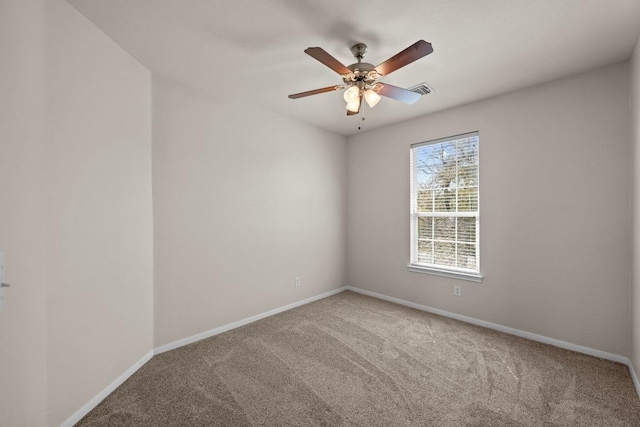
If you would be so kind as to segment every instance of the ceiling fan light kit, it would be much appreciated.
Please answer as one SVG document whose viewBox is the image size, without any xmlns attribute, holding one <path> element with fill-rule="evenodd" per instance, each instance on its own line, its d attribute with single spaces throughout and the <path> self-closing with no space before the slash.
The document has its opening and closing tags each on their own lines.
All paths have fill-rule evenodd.
<svg viewBox="0 0 640 427">
<path fill-rule="evenodd" d="M 360 106 L 360 102 L 361 104 L 360 98 L 359 98 L 354 101 L 348 102 L 346 106 L 346 109 L 351 112 L 355 113 L 359 112 Z"/>
<path fill-rule="evenodd" d="M 381 100 L 380 95 L 400 101 L 407 104 L 413 104 L 420 98 L 420 94 L 395 86 L 379 82 L 379 79 L 404 66 L 433 52 L 432 45 L 424 40 L 420 40 L 376 67 L 362 61 L 368 49 L 364 43 L 357 43 L 351 47 L 351 51 L 358 62 L 345 66 L 321 48 L 317 47 L 306 48 L 305 52 L 337 73 L 341 75 L 344 84 L 288 95 L 291 100 L 332 91 L 346 89 L 343 96 L 346 103 L 347 115 L 355 115 L 359 112 L 363 97 L 371 109 Z"/>
<path fill-rule="evenodd" d="M 370 108 L 372 108 L 380 101 L 381 97 L 372 89 L 369 89 L 365 91 L 364 96 L 365 99 Z"/>
<path fill-rule="evenodd" d="M 358 87 L 354 85 L 350 87 L 344 92 L 344 99 L 347 103 L 352 102 L 358 99 L 360 95 L 360 91 Z"/>
</svg>

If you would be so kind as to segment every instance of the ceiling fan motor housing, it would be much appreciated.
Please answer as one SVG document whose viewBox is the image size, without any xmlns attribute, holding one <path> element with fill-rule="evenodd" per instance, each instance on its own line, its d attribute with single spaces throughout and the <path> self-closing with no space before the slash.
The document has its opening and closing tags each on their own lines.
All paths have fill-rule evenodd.
<svg viewBox="0 0 640 427">
<path fill-rule="evenodd" d="M 344 83 L 348 86 L 356 85 L 364 90 L 372 87 L 376 83 L 374 82 L 382 76 L 376 72 L 374 64 L 361 62 L 367 51 L 367 45 L 363 43 L 357 43 L 351 47 L 351 51 L 358 62 L 350 65 L 347 68 L 352 72 L 342 76 Z"/>
<path fill-rule="evenodd" d="M 347 68 L 352 72 L 342 76 L 344 83 L 348 85 L 359 84 L 359 83 L 363 86 L 370 86 L 375 84 L 376 80 L 382 76 L 376 72 L 374 65 L 367 63 L 360 62 L 349 65 Z"/>
</svg>

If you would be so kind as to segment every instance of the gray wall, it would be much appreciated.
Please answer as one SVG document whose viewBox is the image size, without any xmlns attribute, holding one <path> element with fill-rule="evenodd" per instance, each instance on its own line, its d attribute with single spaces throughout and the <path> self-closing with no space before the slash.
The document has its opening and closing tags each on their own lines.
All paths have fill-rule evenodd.
<svg viewBox="0 0 640 427">
<path fill-rule="evenodd" d="M 640 38 L 630 62 L 631 72 L 631 141 L 633 153 L 634 170 L 633 185 L 633 250 L 633 279 L 631 297 L 632 310 L 631 327 L 632 363 L 637 374 L 640 374 Z"/>
<path fill-rule="evenodd" d="M 0 425 L 21 427 L 46 425 L 46 254 L 45 245 L 43 171 L 45 165 L 44 114 L 44 22 L 45 18 L 44 1 L 11 0 L 0 2 L 0 117 L 0 247 L 6 254 L 6 281 L 13 286 L 5 292 L 5 306 L 0 309 Z"/>
<path fill-rule="evenodd" d="M 151 180 L 151 74 L 63 0 L 40 2 L 2 2 L 0 48 L 2 52 L 2 101 L 0 157 L 0 246 L 6 253 L 7 280 L 12 283 L 0 320 L 0 424 L 10 426 L 59 425 L 152 349 L 153 262 Z"/>
<path fill-rule="evenodd" d="M 628 97 L 629 85 L 628 63 L 623 63 L 565 79 L 515 92 L 357 135 L 348 139 L 348 284 L 368 290 L 620 355 L 629 356 L 630 317 L 629 286 L 631 279 L 629 105 Z M 409 144 L 476 130 L 480 131 L 480 210 L 481 270 L 485 282 L 475 283 L 411 272 L 406 269 L 409 259 Z M 462 297 L 453 297 L 453 285 L 462 285 Z M 419 102 L 430 102 L 427 96 Z"/>
<path fill-rule="evenodd" d="M 343 286 L 345 281 L 346 161 L 345 138 L 264 110 L 220 101 L 214 97 L 162 78 L 154 77 L 153 94 L 154 127 L 153 176 L 155 259 L 155 345 L 160 346 L 204 331 Z M 295 276 L 301 277 L 302 286 L 294 287 Z"/>
<path fill-rule="evenodd" d="M 48 233 L 46 243 L 47 248 L 48 310 L 47 317 L 49 422 L 57 426 L 152 349 L 153 307 L 153 246 L 151 170 L 151 77 L 149 72 L 64 1 L 47 1 L 46 83 L 47 87 L 47 166 L 46 189 Z"/>
</svg>

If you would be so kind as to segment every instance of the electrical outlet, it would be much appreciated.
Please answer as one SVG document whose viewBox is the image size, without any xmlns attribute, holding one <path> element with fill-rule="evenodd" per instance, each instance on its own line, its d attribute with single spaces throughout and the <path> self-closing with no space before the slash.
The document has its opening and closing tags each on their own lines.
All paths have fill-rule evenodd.
<svg viewBox="0 0 640 427">
<path fill-rule="evenodd" d="M 454 295 L 459 297 L 460 295 L 461 297 L 461 287 L 459 286 L 454 286 Z"/>
<path fill-rule="evenodd" d="M 296 277 L 295 280 L 295 286 L 298 287 L 301 285 L 301 281 L 300 277 Z"/>
</svg>

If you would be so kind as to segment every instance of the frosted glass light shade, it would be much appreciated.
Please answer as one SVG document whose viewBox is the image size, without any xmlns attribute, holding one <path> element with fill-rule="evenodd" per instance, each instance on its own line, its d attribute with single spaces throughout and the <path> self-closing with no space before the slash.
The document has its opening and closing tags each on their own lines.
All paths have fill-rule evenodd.
<svg viewBox="0 0 640 427">
<path fill-rule="evenodd" d="M 372 89 L 368 89 L 364 94 L 364 97 L 366 101 L 370 108 L 372 108 L 380 101 L 381 97 L 374 91 Z"/>
<path fill-rule="evenodd" d="M 359 97 L 352 101 L 348 102 L 346 108 L 350 111 L 356 113 L 359 111 L 360 105 L 360 101 Z"/>
<path fill-rule="evenodd" d="M 344 93 L 344 100 L 348 103 L 352 102 L 358 99 L 360 95 L 360 89 L 356 86 L 350 86 Z"/>
</svg>

